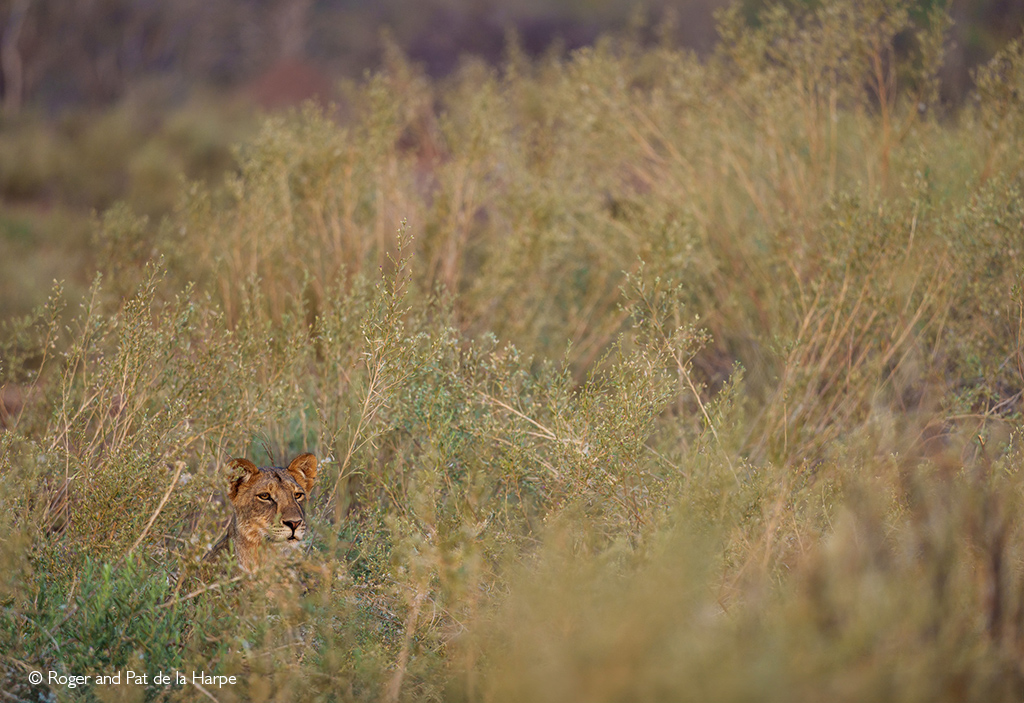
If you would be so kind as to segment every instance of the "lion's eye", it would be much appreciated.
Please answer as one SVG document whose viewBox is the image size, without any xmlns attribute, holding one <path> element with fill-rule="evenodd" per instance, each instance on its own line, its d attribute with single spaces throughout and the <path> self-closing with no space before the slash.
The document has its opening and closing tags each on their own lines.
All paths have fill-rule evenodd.
<svg viewBox="0 0 1024 703">
<path fill-rule="evenodd" d="M 265 492 L 264 493 L 258 494 L 257 497 L 262 500 L 266 501 L 270 501 L 272 498 L 270 494 L 271 493 Z"/>
<path fill-rule="evenodd" d="M 296 492 L 295 496 L 297 500 L 302 500 L 305 498 L 305 494 L 300 492 Z"/>
</svg>

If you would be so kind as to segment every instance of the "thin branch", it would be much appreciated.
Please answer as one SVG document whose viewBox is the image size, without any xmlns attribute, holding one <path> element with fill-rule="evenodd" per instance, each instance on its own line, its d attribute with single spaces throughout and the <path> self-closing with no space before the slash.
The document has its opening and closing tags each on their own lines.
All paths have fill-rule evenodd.
<svg viewBox="0 0 1024 703">
<path fill-rule="evenodd" d="M 230 579 L 212 584 L 207 585 L 184 596 L 174 598 L 156 607 L 163 609 L 170 607 L 178 603 L 189 600 L 207 591 L 223 587 L 242 580 L 245 577 L 240 575 Z"/>
<path fill-rule="evenodd" d="M 219 700 L 215 697 L 208 691 L 202 686 L 191 679 L 188 679 L 190 683 L 204 695 L 215 703 L 219 703 Z M 185 674 L 175 669 L 176 674 L 180 673 L 185 678 Z"/>
<path fill-rule="evenodd" d="M 481 391 L 480 394 L 484 399 L 501 407 L 533 425 L 541 432 L 542 436 L 550 440 L 555 441 L 559 439 L 557 435 L 548 428 L 539 423 L 513 407 Z"/>
<path fill-rule="evenodd" d="M 404 640 L 398 657 L 397 668 L 386 687 L 382 699 L 383 703 L 398 703 L 402 682 L 407 669 L 412 639 L 414 635 L 422 603 L 427 593 L 425 588 L 421 588 L 414 597 L 411 609 L 405 622 Z"/>
<path fill-rule="evenodd" d="M 119 562 L 123 562 L 139 545 L 145 537 L 164 507 L 177 483 L 181 473 L 186 464 L 182 461 L 176 462 L 176 472 L 156 509 L 150 517 L 147 523 L 139 536 L 123 556 Z"/>
</svg>

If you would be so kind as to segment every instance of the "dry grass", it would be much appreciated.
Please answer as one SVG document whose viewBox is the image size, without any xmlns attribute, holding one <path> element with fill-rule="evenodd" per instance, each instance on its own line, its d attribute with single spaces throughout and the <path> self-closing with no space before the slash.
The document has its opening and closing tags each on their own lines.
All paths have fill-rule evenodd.
<svg viewBox="0 0 1024 703">
<path fill-rule="evenodd" d="M 85 674 L 108 668 L 204 670 L 240 676 L 217 700 L 881 700 L 1019 700 L 1024 691 L 1024 598 L 1020 413 L 1024 373 L 1021 286 L 1021 51 L 1015 44 L 979 75 L 979 99 L 955 118 L 936 118 L 934 84 L 944 19 L 916 29 L 902 3 L 831 2 L 805 16 L 773 13 L 755 30 L 724 14 L 722 50 L 704 64 L 676 49 L 608 39 L 565 60 L 526 61 L 513 45 L 500 72 L 469 60 L 455 78 L 434 84 L 392 51 L 385 70 L 348 90 L 355 118 L 343 127 L 314 109 L 271 121 L 238 151 L 238 171 L 219 186 L 186 185 L 171 216 L 154 223 L 119 205 L 101 218 L 105 271 L 82 310 L 61 311 L 60 291 L 36 318 L 7 324 L 0 383 L 25 398 L 0 435 L 1 501 L 19 520 L 4 527 L 0 544 L 0 674 L 22 687 L 24 666 Z M 283 569 L 242 582 L 197 564 L 224 516 L 224 459 L 280 460 L 303 449 L 323 459 L 310 553 Z M 135 690 L 149 700 L 206 700 L 195 687 Z M 61 699 L 88 700 L 113 694 L 76 688 Z"/>
</svg>

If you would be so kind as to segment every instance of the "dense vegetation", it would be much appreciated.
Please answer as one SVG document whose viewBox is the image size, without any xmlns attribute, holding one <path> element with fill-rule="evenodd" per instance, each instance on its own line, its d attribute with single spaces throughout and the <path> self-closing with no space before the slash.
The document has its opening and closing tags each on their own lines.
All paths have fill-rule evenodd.
<svg viewBox="0 0 1024 703">
<path fill-rule="evenodd" d="M 384 69 L 352 89 L 352 119 L 343 126 L 317 107 L 269 121 L 236 151 L 237 167 L 222 182 L 182 184 L 170 216 L 153 220 L 124 203 L 104 211 L 93 233 L 103 271 L 78 307 L 58 287 L 38 314 L 9 323 L 0 337 L 5 430 L 0 433 L 0 686 L 17 700 L 38 700 L 49 689 L 28 685 L 29 670 L 88 676 L 130 670 L 237 675 L 234 686 L 53 687 L 58 700 L 454 700 L 477 701 L 750 700 L 1020 700 L 1024 693 L 1024 481 L 1021 465 L 1024 70 L 1024 47 L 1013 43 L 977 74 L 977 97 L 953 119 L 935 115 L 945 18 L 937 12 L 913 25 L 905 3 L 834 0 L 806 13 L 771 12 L 752 30 L 735 10 L 721 16 L 722 47 L 704 62 L 669 44 L 647 49 L 628 36 L 536 63 L 512 46 L 500 71 L 468 59 L 451 79 L 430 81 L 393 50 Z M 315 531 L 308 554 L 252 579 L 199 561 L 227 517 L 225 460 L 236 455 L 279 464 L 308 449 L 324 460 L 310 516 Z"/>
</svg>

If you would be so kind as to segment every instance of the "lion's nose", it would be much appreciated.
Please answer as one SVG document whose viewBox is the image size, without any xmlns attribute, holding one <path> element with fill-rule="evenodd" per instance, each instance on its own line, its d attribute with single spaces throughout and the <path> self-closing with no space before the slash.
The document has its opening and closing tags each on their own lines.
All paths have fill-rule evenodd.
<svg viewBox="0 0 1024 703">
<path fill-rule="evenodd" d="M 303 522 L 300 518 L 299 520 L 282 520 L 283 523 L 291 529 L 292 537 L 296 535 L 298 529 L 302 526 Z"/>
</svg>

